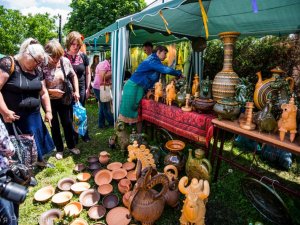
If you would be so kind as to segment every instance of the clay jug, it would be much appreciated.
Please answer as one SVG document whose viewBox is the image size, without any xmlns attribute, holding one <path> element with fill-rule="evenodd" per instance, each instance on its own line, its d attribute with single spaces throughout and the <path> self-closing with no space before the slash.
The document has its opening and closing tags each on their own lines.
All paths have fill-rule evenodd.
<svg viewBox="0 0 300 225">
<path fill-rule="evenodd" d="M 204 151 L 200 149 L 196 149 L 195 152 L 195 158 L 193 158 L 192 151 L 192 149 L 189 149 L 189 155 L 187 160 L 185 169 L 187 174 L 189 178 L 190 179 L 194 178 L 207 180 L 210 181 L 210 179 L 212 168 L 210 162 L 205 158 L 204 157 L 205 152 Z"/>
<path fill-rule="evenodd" d="M 121 179 L 118 184 L 118 189 L 120 192 L 120 193 L 124 194 L 129 191 L 130 191 L 131 187 L 132 189 L 132 184 L 130 180 L 125 178 L 126 179 Z"/>
<path fill-rule="evenodd" d="M 166 202 L 169 206 L 173 207 L 177 207 L 179 203 L 179 197 L 180 193 L 178 189 L 178 172 L 177 168 L 173 165 L 166 165 L 164 169 L 164 174 L 167 175 L 167 176 L 169 180 L 169 188 L 166 194 L 165 195 Z"/>
<path fill-rule="evenodd" d="M 128 209 L 135 220 L 140 221 L 144 225 L 152 225 L 161 215 L 164 209 L 165 202 L 165 198 L 164 196 L 168 190 L 169 186 L 169 182 L 168 177 L 164 174 L 159 174 L 152 176 L 153 168 L 150 166 L 145 168 L 142 172 L 137 172 L 138 179 L 136 184 L 129 198 L 129 205 Z M 162 184 L 162 188 L 160 192 L 158 192 L 152 188 L 157 185 Z"/>
<path fill-rule="evenodd" d="M 213 91 L 213 99 L 216 101 L 223 99 L 221 98 L 230 97 L 235 97 L 235 88 L 239 81 L 239 79 L 238 75 L 234 72 L 232 67 L 233 53 L 234 44 L 237 38 L 240 34 L 239 32 L 224 32 L 222 33 L 218 33 L 220 38 L 224 44 L 224 57 L 223 68 L 215 77 L 213 81 L 212 89 Z"/>
<path fill-rule="evenodd" d="M 180 90 L 180 91 L 177 92 L 176 97 L 176 102 L 178 106 L 179 107 L 180 107 L 185 104 L 186 93 L 185 89 L 186 90 L 183 86 Z"/>
<path fill-rule="evenodd" d="M 109 161 L 110 159 L 110 155 L 109 153 L 105 151 L 101 151 L 99 155 L 99 161 L 102 165 L 106 165 Z"/>
</svg>

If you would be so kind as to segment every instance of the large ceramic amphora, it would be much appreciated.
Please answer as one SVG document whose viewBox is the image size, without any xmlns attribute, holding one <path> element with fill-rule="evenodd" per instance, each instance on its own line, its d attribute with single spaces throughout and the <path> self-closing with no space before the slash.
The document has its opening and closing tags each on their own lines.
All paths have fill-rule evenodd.
<svg viewBox="0 0 300 225">
<path fill-rule="evenodd" d="M 165 203 L 165 195 L 168 190 L 169 186 L 169 182 L 168 177 L 164 174 L 157 174 L 153 176 L 153 168 L 150 166 L 145 168 L 142 172 L 137 172 L 137 176 L 141 176 L 138 179 L 136 184 L 129 198 L 129 210 L 134 219 L 141 222 L 144 225 L 150 225 L 154 223 L 161 215 L 164 209 Z M 160 193 L 152 188 L 155 186 L 159 184 L 163 185 Z"/>
<path fill-rule="evenodd" d="M 196 149 L 195 152 L 195 159 L 192 154 L 192 149 L 189 149 L 189 155 L 187 160 L 185 169 L 188 176 L 191 181 L 192 178 L 201 179 L 202 179 L 210 181 L 210 177 L 212 168 L 210 162 L 205 158 L 204 157 L 205 152 L 201 149 Z"/>
<path fill-rule="evenodd" d="M 223 68 L 215 77 L 213 81 L 212 89 L 213 91 L 213 99 L 216 101 L 223 99 L 221 98 L 230 97 L 234 97 L 235 95 L 235 88 L 239 81 L 239 79 L 238 75 L 234 72 L 232 67 L 233 53 L 234 45 L 237 38 L 240 34 L 239 32 L 222 32 L 224 33 L 219 33 L 219 36 L 222 41 L 224 45 L 224 57 Z"/>
</svg>

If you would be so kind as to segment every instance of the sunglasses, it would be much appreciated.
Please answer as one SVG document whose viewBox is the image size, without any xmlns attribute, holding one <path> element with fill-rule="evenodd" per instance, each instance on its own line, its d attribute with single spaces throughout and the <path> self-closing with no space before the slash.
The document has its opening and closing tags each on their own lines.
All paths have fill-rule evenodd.
<svg viewBox="0 0 300 225">
<path fill-rule="evenodd" d="M 37 65 L 41 65 L 43 62 L 44 61 L 39 61 L 29 52 L 27 53 L 33 58 Z"/>
</svg>

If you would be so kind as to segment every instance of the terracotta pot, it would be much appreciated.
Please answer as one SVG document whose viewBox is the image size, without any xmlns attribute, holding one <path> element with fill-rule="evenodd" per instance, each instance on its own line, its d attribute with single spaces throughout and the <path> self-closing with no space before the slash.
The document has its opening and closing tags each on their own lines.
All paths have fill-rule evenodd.
<svg viewBox="0 0 300 225">
<path fill-rule="evenodd" d="M 102 170 L 101 170 L 96 174 L 94 179 L 95 183 L 99 186 L 101 185 L 110 183 L 112 180 L 112 175 L 111 171 L 104 169 Z"/>
<path fill-rule="evenodd" d="M 76 219 L 69 224 L 71 225 L 88 225 L 88 222 L 85 220 L 81 218 L 78 218 Z"/>
<path fill-rule="evenodd" d="M 120 162 L 113 162 L 107 165 L 107 169 L 112 171 L 118 169 L 120 169 L 122 167 L 122 163 Z"/>
<path fill-rule="evenodd" d="M 89 189 L 90 188 L 90 184 L 86 182 L 78 182 L 76 183 L 71 186 L 71 190 L 76 194 L 80 194 L 84 191 Z"/>
<path fill-rule="evenodd" d="M 101 167 L 101 166 L 97 161 L 96 163 L 92 163 L 88 166 L 89 170 L 93 171 L 96 170 L 100 169 Z"/>
<path fill-rule="evenodd" d="M 113 194 L 108 194 L 110 195 L 106 195 L 102 200 L 102 204 L 105 208 L 110 209 L 114 208 L 119 204 L 119 200 L 117 195 Z"/>
<path fill-rule="evenodd" d="M 41 215 L 39 219 L 39 225 L 53 225 L 55 219 L 59 219 L 62 215 L 62 211 L 59 209 L 51 209 L 47 211 L 42 214 Z"/>
<path fill-rule="evenodd" d="M 128 179 L 121 179 L 118 184 L 118 191 L 119 189 L 120 193 L 124 194 L 129 191 L 130 191 L 131 187 L 132 189 L 132 184 L 130 180 Z"/>
<path fill-rule="evenodd" d="M 126 177 L 127 173 L 127 172 L 126 170 L 121 168 L 122 169 L 117 169 L 112 171 L 112 176 L 114 180 L 118 180 L 118 181 Z"/>
<path fill-rule="evenodd" d="M 238 102 L 237 102 L 232 98 L 224 98 L 222 99 L 217 101 L 217 103 L 215 104 L 213 109 L 218 115 L 219 120 L 224 119 L 233 120 L 237 119 L 238 116 L 240 112 L 240 107 Z"/>
<path fill-rule="evenodd" d="M 130 172 L 129 170 L 126 176 L 130 181 L 136 181 L 137 180 L 136 171 L 135 170 L 131 170 Z"/>
<path fill-rule="evenodd" d="M 124 207 L 117 207 L 109 211 L 106 217 L 106 221 L 108 225 L 127 225 L 130 223 L 131 219 L 130 214 L 128 209 Z"/>
<path fill-rule="evenodd" d="M 165 144 L 165 148 L 170 151 L 169 152 L 165 157 L 164 160 L 164 164 L 165 166 L 170 165 L 174 165 L 180 171 L 182 170 L 185 164 L 185 159 L 184 155 L 181 155 L 180 152 L 184 149 L 185 145 L 185 143 L 179 140 L 170 140 Z"/>
<path fill-rule="evenodd" d="M 94 189 L 90 189 L 85 191 L 80 194 L 79 199 L 80 203 L 85 207 L 90 207 L 96 205 L 100 199 L 100 194 Z"/>
<path fill-rule="evenodd" d="M 124 164 L 123 162 L 122 168 L 127 170 L 128 171 L 133 170 L 135 167 L 135 163 L 133 162 L 125 162 Z"/>
<path fill-rule="evenodd" d="M 105 216 L 106 211 L 105 207 L 104 207 L 101 205 L 94 205 L 96 206 L 92 206 L 88 211 L 88 215 L 90 218 L 95 220 L 100 219 Z"/>
<path fill-rule="evenodd" d="M 110 159 L 110 155 L 109 153 L 105 151 L 101 151 L 99 155 L 99 161 L 102 165 L 106 165 L 109 161 Z"/>
<path fill-rule="evenodd" d="M 89 164 L 98 162 L 98 158 L 95 154 L 94 156 L 89 156 L 87 160 Z"/>
<path fill-rule="evenodd" d="M 102 195 L 107 195 L 111 193 L 112 193 L 113 189 L 113 186 L 110 184 L 103 184 L 99 186 L 97 190 L 98 190 L 98 192 Z"/>
<path fill-rule="evenodd" d="M 38 190 L 34 195 L 34 199 L 39 202 L 44 202 L 51 198 L 54 194 L 55 192 L 55 188 L 54 190 L 53 186 L 49 185 L 49 186 L 44 187 Z"/>
<path fill-rule="evenodd" d="M 129 206 L 129 199 L 131 195 L 132 191 L 129 191 L 125 193 L 122 198 L 122 201 L 125 207 L 128 208 Z"/>
<path fill-rule="evenodd" d="M 53 196 L 51 201 L 56 204 L 61 206 L 65 205 L 71 200 L 73 196 L 72 192 L 68 191 L 62 191 L 64 192 L 60 192 L 54 195 Z"/>
<path fill-rule="evenodd" d="M 82 204 L 79 202 L 72 202 L 68 204 L 64 207 L 64 211 L 66 215 L 67 214 L 70 216 L 74 216 L 74 217 L 78 216 L 81 212 L 83 208 Z"/>
<path fill-rule="evenodd" d="M 212 111 L 213 107 L 216 102 L 214 100 L 210 99 L 203 99 L 197 98 L 193 100 L 192 103 L 193 108 L 195 108 L 198 113 L 207 113 Z"/>
<path fill-rule="evenodd" d="M 77 164 L 75 165 L 73 170 L 75 171 L 73 172 L 82 172 L 86 167 L 84 164 L 80 163 L 81 164 Z"/>
<path fill-rule="evenodd" d="M 60 180 L 59 180 L 57 185 L 58 189 L 62 190 L 63 191 L 67 191 L 71 190 L 71 185 L 73 185 L 76 181 L 72 178 L 64 178 Z"/>
<path fill-rule="evenodd" d="M 89 173 L 79 173 L 77 176 L 77 178 L 78 180 L 83 182 L 87 181 L 91 178 L 91 174 Z"/>
</svg>

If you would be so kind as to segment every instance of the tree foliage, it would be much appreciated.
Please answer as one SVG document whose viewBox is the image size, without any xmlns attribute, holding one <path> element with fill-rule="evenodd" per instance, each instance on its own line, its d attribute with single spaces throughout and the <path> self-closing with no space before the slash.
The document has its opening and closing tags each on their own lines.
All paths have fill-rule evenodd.
<svg viewBox="0 0 300 225">
<path fill-rule="evenodd" d="M 24 16 L 17 10 L 6 9 L 2 6 L 0 6 L 0 53 L 10 55 L 16 54 L 22 41 L 27 38 L 30 37 L 36 38 L 41 44 L 45 44 L 49 40 L 57 36 L 55 29 L 55 18 L 51 18 L 48 14 L 40 14 Z"/>
<path fill-rule="evenodd" d="M 97 32 L 111 24 L 115 22 L 115 20 L 134 13 L 139 11 L 145 7 L 146 5 L 144 0 L 100 0 L 72 0 L 70 6 L 73 10 L 71 13 L 68 21 L 64 28 L 66 32 L 70 31 L 75 30 L 81 33 L 85 36 L 89 36 Z"/>
</svg>

